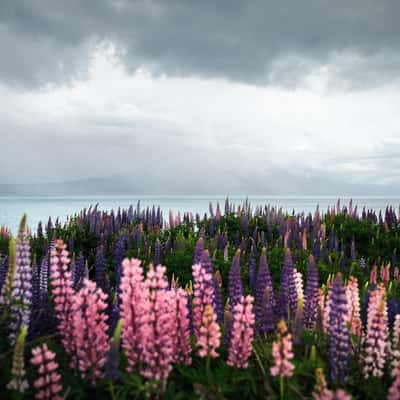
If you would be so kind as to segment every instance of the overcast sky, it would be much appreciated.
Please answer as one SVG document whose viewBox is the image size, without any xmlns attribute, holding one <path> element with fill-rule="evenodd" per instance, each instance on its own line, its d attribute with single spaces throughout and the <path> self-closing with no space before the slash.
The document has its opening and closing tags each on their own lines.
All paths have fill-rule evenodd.
<svg viewBox="0 0 400 400">
<path fill-rule="evenodd" d="M 291 176 L 313 180 L 327 179 L 342 183 L 395 185 L 400 182 L 400 0 L 315 0 L 311 1 L 175 0 L 136 1 L 120 0 L 0 0 L 0 147 L 0 183 L 55 182 L 94 177 L 141 175 L 145 169 L 159 175 L 175 175 L 183 185 L 205 176 L 216 187 L 224 180 L 224 190 L 237 189 L 246 177 L 256 188 L 263 176 Z"/>
</svg>

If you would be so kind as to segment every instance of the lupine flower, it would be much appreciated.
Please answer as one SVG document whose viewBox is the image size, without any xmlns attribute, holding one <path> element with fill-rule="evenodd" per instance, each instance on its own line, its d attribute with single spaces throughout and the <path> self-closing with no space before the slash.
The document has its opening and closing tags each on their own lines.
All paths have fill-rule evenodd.
<svg viewBox="0 0 400 400">
<path fill-rule="evenodd" d="M 47 344 L 45 343 L 42 345 L 32 349 L 32 353 L 31 364 L 37 367 L 39 377 L 35 380 L 33 385 L 36 390 L 35 398 L 41 400 L 61 400 L 60 392 L 62 391 L 62 386 L 60 382 L 61 376 L 57 371 L 58 367 L 58 364 L 55 360 L 56 354 L 48 349 Z"/>
<path fill-rule="evenodd" d="M 303 322 L 303 317 L 304 301 L 302 297 L 298 298 L 297 308 L 294 321 L 293 332 L 293 341 L 296 345 L 301 343 L 301 335 L 303 327 L 302 320 Z"/>
<path fill-rule="evenodd" d="M 110 345 L 110 349 L 107 355 L 107 358 L 105 366 L 105 371 L 104 378 L 113 381 L 118 380 L 120 376 L 119 372 L 120 356 L 120 349 L 122 326 L 122 321 L 118 320 L 116 324 L 113 336 Z"/>
<path fill-rule="evenodd" d="M 25 370 L 24 353 L 25 342 L 27 334 L 27 328 L 25 325 L 21 330 L 17 338 L 15 346 L 13 356 L 12 367 L 11 371 L 12 377 L 11 381 L 8 383 L 7 388 L 23 393 L 29 388 L 29 384 L 25 378 L 26 372 Z"/>
<path fill-rule="evenodd" d="M 306 329 L 312 330 L 315 326 L 317 321 L 318 297 L 318 291 L 319 287 L 318 282 L 318 272 L 317 268 L 315 264 L 314 257 L 310 254 L 308 265 L 307 278 L 304 307 L 303 318 L 303 323 Z"/>
<path fill-rule="evenodd" d="M 363 372 L 366 379 L 370 376 L 379 377 L 383 377 L 383 370 L 386 362 L 386 358 L 389 356 L 390 352 L 388 325 L 387 305 L 384 297 L 385 295 L 385 291 L 381 283 L 371 294 L 368 306 L 368 314 L 367 329 L 365 343 L 365 351 Z"/>
<path fill-rule="evenodd" d="M 361 337 L 362 331 L 362 322 L 360 316 L 360 300 L 359 295 L 358 280 L 351 276 L 349 279 L 346 289 L 347 302 L 348 306 L 348 320 L 350 327 L 350 332 L 354 335 Z"/>
<path fill-rule="evenodd" d="M 327 288 L 327 292 L 324 309 L 323 320 L 323 331 L 327 333 L 329 332 L 329 323 L 331 306 L 332 288 L 332 281 L 328 280 L 326 287 Z"/>
<path fill-rule="evenodd" d="M 343 285 L 343 280 L 342 276 L 339 272 L 333 282 L 330 302 L 329 323 L 329 355 L 330 375 L 331 381 L 346 381 L 348 370 L 349 344 L 349 335 L 346 323 L 347 317 L 347 306 L 346 289 Z"/>
<path fill-rule="evenodd" d="M 217 315 L 217 317 L 218 323 L 222 324 L 223 322 L 224 315 L 223 304 L 221 288 L 222 286 L 222 277 L 220 272 L 216 271 L 213 278 L 214 288 L 214 297 L 213 306 Z"/>
<path fill-rule="evenodd" d="M 400 400 L 400 370 L 397 370 L 395 377 L 396 375 L 396 377 L 392 385 L 389 389 L 387 400 Z"/>
<path fill-rule="evenodd" d="M 251 249 L 249 259 L 249 284 L 253 294 L 256 290 L 256 247 L 254 243 L 253 243 L 251 247 Z"/>
<path fill-rule="evenodd" d="M 214 288 L 211 274 L 207 273 L 201 264 L 196 264 L 192 266 L 193 282 L 194 297 L 193 302 L 193 319 L 194 335 L 198 338 L 200 334 L 200 329 L 203 323 L 203 314 L 207 305 L 213 305 Z"/>
<path fill-rule="evenodd" d="M 147 302 L 144 302 L 144 311 L 143 318 L 145 322 L 142 329 L 143 353 L 142 357 L 143 365 L 140 372 L 146 378 L 160 382 L 164 385 L 172 368 L 173 356 L 173 337 L 177 333 L 173 331 L 174 327 L 174 323 L 173 313 L 175 310 L 175 301 L 168 289 L 168 282 L 165 276 L 166 268 L 160 265 L 155 267 L 151 264 L 147 273 L 144 286 L 149 296 Z"/>
<path fill-rule="evenodd" d="M 252 350 L 252 344 L 254 333 L 255 316 L 253 310 L 253 304 L 254 298 L 251 296 L 241 297 L 240 302 L 233 308 L 233 320 L 232 335 L 229 350 L 229 354 L 227 364 L 231 366 L 235 366 L 238 368 L 248 368 L 248 358 L 250 357 Z"/>
<path fill-rule="evenodd" d="M 17 333 L 21 328 L 23 326 L 29 326 L 32 298 L 32 281 L 30 253 L 30 249 L 29 240 L 27 236 L 26 219 L 26 215 L 24 215 L 21 220 L 18 236 L 15 243 L 15 270 L 11 295 L 12 299 L 10 309 L 10 319 L 9 328 L 10 332 L 9 336 L 11 343 L 14 343 Z"/>
<path fill-rule="evenodd" d="M 292 361 L 294 355 L 292 349 L 293 346 L 292 341 L 292 335 L 288 332 L 286 324 L 284 320 L 281 320 L 278 324 L 277 340 L 273 342 L 272 353 L 274 364 L 270 369 L 271 376 L 289 377 L 293 376 L 294 365 Z"/>
<path fill-rule="evenodd" d="M 197 339 L 198 353 L 199 357 L 209 357 L 214 358 L 218 357 L 218 353 L 216 351 L 220 344 L 220 340 L 221 336 L 220 328 L 217 322 L 216 323 L 217 318 L 211 304 L 207 304 L 204 309 L 202 316 L 202 324 L 199 331 L 199 335 Z"/>
<path fill-rule="evenodd" d="M 78 363 L 78 368 L 83 378 L 89 376 L 93 385 L 98 378 L 103 375 L 103 367 L 106 361 L 106 356 L 110 347 L 107 332 L 107 322 L 108 317 L 105 312 L 107 305 L 106 301 L 107 295 L 103 293 L 101 289 L 96 287 L 96 283 L 87 279 L 84 279 L 82 288 L 74 295 L 73 311 L 73 315 L 72 319 L 74 340 L 76 344 L 76 355 Z"/>
<path fill-rule="evenodd" d="M 316 371 L 316 379 L 317 381 L 314 389 L 313 396 L 313 400 L 351 400 L 352 397 L 346 393 L 343 389 L 338 389 L 335 393 L 328 389 L 327 385 L 322 369 L 318 368 Z"/>
<path fill-rule="evenodd" d="M 174 332 L 176 332 L 173 338 L 174 342 L 173 346 L 174 348 L 173 358 L 175 363 L 183 363 L 187 365 L 190 365 L 192 361 L 191 357 L 190 334 L 190 323 L 188 303 L 188 294 L 184 289 L 178 288 L 174 294 L 175 306 L 172 314 L 175 323 Z"/>
<path fill-rule="evenodd" d="M 66 352 L 71 356 L 75 356 L 75 346 L 72 322 L 73 312 L 73 299 L 74 293 L 71 273 L 68 269 L 68 265 L 70 261 L 68 252 L 64 243 L 62 240 L 57 240 L 55 249 L 51 251 L 50 269 L 52 290 L 55 305 L 54 309 L 58 323 L 58 329 L 62 339 L 62 343 Z"/>
<path fill-rule="evenodd" d="M 5 281 L 1 289 L 0 296 L 0 311 L 5 312 L 9 305 L 11 300 L 12 290 L 15 272 L 15 240 L 11 237 L 9 241 L 9 246 L 8 267 Z"/>
<path fill-rule="evenodd" d="M 195 246 L 194 253 L 193 264 L 199 264 L 201 261 L 203 257 L 204 245 L 204 239 L 201 235 L 200 237 L 197 241 Z"/>
<path fill-rule="evenodd" d="M 105 294 L 109 295 L 110 291 L 110 284 L 108 276 L 108 270 L 106 260 L 104 255 L 104 251 L 103 246 L 99 246 L 96 251 L 95 262 L 94 266 L 95 270 L 95 280 L 97 285 Z"/>
<path fill-rule="evenodd" d="M 7 273 L 8 267 L 8 257 L 3 257 L 5 258 L 0 258 L 0 294 L 2 290 L 2 288 L 6 280 Z"/>
<path fill-rule="evenodd" d="M 298 292 L 298 287 L 296 287 L 296 271 L 293 265 L 290 249 L 286 248 L 285 253 L 284 264 L 281 273 L 281 282 L 279 304 L 280 313 L 284 319 L 287 319 L 289 315 L 289 311 L 293 316 L 295 313 L 297 308 Z"/>
<path fill-rule="evenodd" d="M 240 250 L 238 249 L 235 254 L 232 263 L 229 273 L 228 282 L 228 292 L 230 303 L 232 310 L 240 300 L 243 295 L 243 288 L 241 279 L 240 260 Z"/>
<path fill-rule="evenodd" d="M 394 327 L 393 325 L 392 355 L 392 364 L 391 362 L 392 370 L 392 376 L 400 371 L 400 314 L 397 314 L 395 318 Z"/>
<path fill-rule="evenodd" d="M 130 260 L 126 258 L 122 263 L 121 294 L 121 306 L 122 334 L 122 346 L 128 361 L 127 371 L 132 372 L 141 359 L 142 351 L 142 335 L 143 327 L 146 323 L 146 319 L 144 315 L 145 309 L 145 304 L 148 300 L 148 290 L 144 285 L 144 278 L 140 260 L 136 259 Z"/>
<path fill-rule="evenodd" d="M 256 298 L 256 318 L 258 329 L 261 333 L 274 331 L 275 326 L 274 315 L 273 311 L 275 306 L 275 301 L 272 283 L 272 280 L 267 261 L 266 253 L 266 249 L 264 246 L 260 258 L 259 269 L 257 277 L 255 294 Z"/>
</svg>

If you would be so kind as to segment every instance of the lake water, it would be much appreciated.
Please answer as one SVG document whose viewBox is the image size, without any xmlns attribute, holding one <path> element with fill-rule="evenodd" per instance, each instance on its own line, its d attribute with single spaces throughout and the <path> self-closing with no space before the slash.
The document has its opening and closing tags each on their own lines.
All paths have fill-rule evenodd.
<svg viewBox="0 0 400 400">
<path fill-rule="evenodd" d="M 131 204 L 135 206 L 139 199 L 142 207 L 154 205 L 160 206 L 166 218 L 169 210 L 182 212 L 187 211 L 203 214 L 208 211 L 209 202 L 212 201 L 215 205 L 218 200 L 223 208 L 225 196 L 90 196 L 38 197 L 16 196 L 0 196 L 0 226 L 5 225 L 11 228 L 12 232 L 16 232 L 21 215 L 25 212 L 28 216 L 28 224 L 35 229 L 39 221 L 46 221 L 50 215 L 53 220 L 58 216 L 63 222 L 68 215 L 72 215 L 78 212 L 83 208 L 98 203 L 100 209 L 110 210 L 120 207 L 128 208 Z M 313 212 L 318 203 L 323 212 L 330 206 L 336 204 L 337 198 L 329 197 L 291 197 L 269 196 L 248 196 L 252 206 L 268 204 L 281 207 L 288 212 L 303 212 Z M 360 210 L 363 206 L 377 210 L 383 210 L 388 205 L 392 205 L 397 209 L 400 204 L 400 198 L 353 197 L 353 205 L 358 205 Z M 229 196 L 230 201 L 236 204 L 241 204 L 246 196 Z M 350 198 L 341 198 L 342 204 L 347 204 Z"/>
</svg>

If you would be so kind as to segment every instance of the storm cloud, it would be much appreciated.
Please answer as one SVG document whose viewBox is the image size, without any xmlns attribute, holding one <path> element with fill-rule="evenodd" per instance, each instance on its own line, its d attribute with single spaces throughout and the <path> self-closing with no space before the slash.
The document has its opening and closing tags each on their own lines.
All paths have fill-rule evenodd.
<svg viewBox="0 0 400 400">
<path fill-rule="evenodd" d="M 0 160 L 0 184 L 48 184 L 93 178 L 107 192 L 107 182 L 116 181 L 141 193 L 272 194 L 372 194 L 371 184 L 386 193 L 400 194 L 400 93 L 400 23 L 400 3 L 396 1 L 355 0 L 330 2 L 325 0 L 300 1 L 160 1 L 98 0 L 94 1 L 4 0 L 0 2 L 0 134 L 2 153 Z"/>
<path fill-rule="evenodd" d="M 259 85 L 283 85 L 291 87 L 301 85 L 306 75 L 325 67 L 332 80 L 351 87 L 374 86 L 397 79 L 400 63 L 400 25 L 398 21 L 400 6 L 399 1 L 340 0 L 333 3 L 325 0 L 297 1 L 256 1 L 223 0 L 219 1 L 101 0 L 92 1 L 4 0 L 0 3 L 0 52 L 3 56 L 0 66 L 0 79 L 6 82 L 24 85 L 46 85 L 87 76 L 92 49 L 113 43 L 121 60 L 131 72 L 143 67 L 156 75 L 195 76 L 207 78 L 219 78 Z"/>
</svg>

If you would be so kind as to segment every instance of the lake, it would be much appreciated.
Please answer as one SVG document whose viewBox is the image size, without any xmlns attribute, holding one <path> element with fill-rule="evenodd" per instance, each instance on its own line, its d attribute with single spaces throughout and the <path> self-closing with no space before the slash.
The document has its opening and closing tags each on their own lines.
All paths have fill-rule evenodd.
<svg viewBox="0 0 400 400">
<path fill-rule="evenodd" d="M 70 196 L 56 197 L 0 196 L 0 226 L 5 225 L 11 228 L 12 232 L 16 232 L 21 215 L 25 212 L 28 216 L 28 224 L 35 229 L 39 221 L 46 221 L 50 215 L 54 221 L 57 216 L 64 222 L 67 216 L 78 212 L 83 208 L 98 203 L 100 209 L 110 210 L 120 207 L 128 208 L 131 204 L 135 206 L 139 199 L 142 207 L 157 205 L 163 210 L 164 217 L 168 217 L 169 210 L 182 212 L 187 211 L 203 214 L 208 211 L 210 200 L 215 205 L 218 200 L 223 208 L 225 196 L 145 196 L 133 195 L 131 196 Z M 268 204 L 281 207 L 287 212 L 313 212 L 318 203 L 322 212 L 329 207 L 337 203 L 337 197 L 312 197 L 292 196 L 288 197 L 274 196 L 247 196 L 253 206 Z M 363 206 L 377 210 L 383 210 L 388 205 L 392 205 L 397 209 L 400 204 L 400 197 L 389 198 L 385 197 L 380 198 L 374 197 L 353 197 L 353 206 L 358 205 L 360 211 Z M 236 204 L 242 203 L 246 196 L 229 196 L 230 201 Z M 341 197 L 342 204 L 348 204 L 349 197 Z"/>
</svg>

